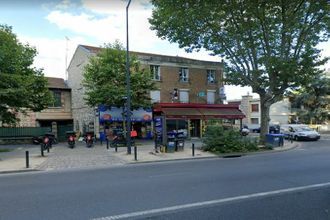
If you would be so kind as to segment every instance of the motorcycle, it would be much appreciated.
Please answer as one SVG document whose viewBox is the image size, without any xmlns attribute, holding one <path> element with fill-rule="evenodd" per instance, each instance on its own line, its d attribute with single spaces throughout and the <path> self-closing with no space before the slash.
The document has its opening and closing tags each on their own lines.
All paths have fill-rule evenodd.
<svg viewBox="0 0 330 220">
<path fill-rule="evenodd" d="M 42 139 L 41 146 L 42 150 L 48 150 L 52 148 L 53 139 L 53 135 L 47 134 L 43 136 Z"/>
<path fill-rule="evenodd" d="M 72 135 L 71 134 L 68 138 L 68 143 L 70 148 L 74 148 L 75 146 L 75 137 Z"/>
<path fill-rule="evenodd" d="M 87 133 L 85 137 L 86 147 L 91 148 L 93 145 L 93 140 L 94 142 L 93 138 L 93 134 L 91 133 Z"/>
<path fill-rule="evenodd" d="M 75 132 L 71 131 L 67 132 L 66 131 L 67 137 L 67 141 L 70 148 L 73 149 L 75 146 L 75 136 L 76 138 Z"/>
</svg>

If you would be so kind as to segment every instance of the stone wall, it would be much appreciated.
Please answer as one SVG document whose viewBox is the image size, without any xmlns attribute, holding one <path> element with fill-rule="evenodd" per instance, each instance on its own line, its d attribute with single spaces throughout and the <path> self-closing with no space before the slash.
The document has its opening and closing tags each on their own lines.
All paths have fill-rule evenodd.
<svg viewBox="0 0 330 220">
<path fill-rule="evenodd" d="M 87 106 L 85 102 L 83 96 L 84 98 L 85 89 L 82 85 L 84 67 L 88 64 L 89 58 L 92 54 L 89 54 L 89 52 L 81 47 L 78 47 L 74 55 L 68 68 L 68 85 L 71 89 L 72 111 L 72 115 L 74 123 L 74 129 L 77 131 L 83 132 L 84 126 L 88 126 L 89 123 L 95 121 L 94 116 L 94 111 L 92 107 Z"/>
</svg>

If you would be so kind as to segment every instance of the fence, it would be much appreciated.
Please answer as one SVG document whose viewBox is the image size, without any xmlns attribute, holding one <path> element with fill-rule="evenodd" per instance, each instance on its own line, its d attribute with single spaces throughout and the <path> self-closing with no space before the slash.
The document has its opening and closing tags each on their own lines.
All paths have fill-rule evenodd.
<svg viewBox="0 0 330 220">
<path fill-rule="evenodd" d="M 0 127 L 0 138 L 7 137 L 27 137 L 40 136 L 46 133 L 51 131 L 51 127 L 7 127 Z"/>
</svg>

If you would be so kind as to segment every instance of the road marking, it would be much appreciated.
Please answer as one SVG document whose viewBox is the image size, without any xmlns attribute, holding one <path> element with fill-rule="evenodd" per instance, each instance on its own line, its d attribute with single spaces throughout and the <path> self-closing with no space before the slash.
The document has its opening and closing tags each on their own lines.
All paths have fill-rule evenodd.
<svg viewBox="0 0 330 220">
<path fill-rule="evenodd" d="M 167 207 L 163 208 L 147 210 L 123 214 L 104 217 L 99 218 L 95 218 L 92 220 L 113 220 L 129 218 L 145 216 L 146 215 L 159 214 L 164 212 L 175 211 L 183 209 L 193 208 L 211 205 L 224 203 L 229 202 L 242 200 L 254 198 L 280 194 L 285 193 L 300 191 L 309 189 L 313 189 L 318 188 L 330 186 L 330 182 L 325 182 L 327 183 L 316 184 L 299 187 L 296 187 L 278 190 L 251 194 L 239 196 L 220 199 L 194 203 L 187 204 Z"/>
</svg>

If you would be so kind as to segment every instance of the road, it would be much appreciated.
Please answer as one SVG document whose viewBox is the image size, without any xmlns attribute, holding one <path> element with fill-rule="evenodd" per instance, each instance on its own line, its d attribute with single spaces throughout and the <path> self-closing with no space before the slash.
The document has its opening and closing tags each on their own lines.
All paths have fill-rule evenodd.
<svg viewBox="0 0 330 220">
<path fill-rule="evenodd" d="M 330 219 L 330 140 L 321 140 L 317 142 L 301 142 L 301 147 L 289 151 L 283 152 L 253 155 L 236 158 L 184 161 L 149 164 L 129 165 L 113 168 L 91 169 L 78 169 L 67 171 L 35 172 L 20 174 L 8 174 L 0 176 L 0 219 L 96 219 L 104 217 L 104 219 L 118 219 L 126 217 L 134 219 Z"/>
</svg>

